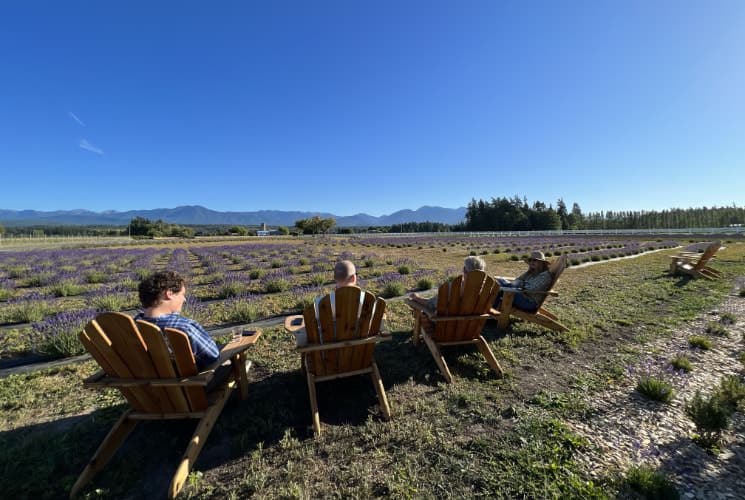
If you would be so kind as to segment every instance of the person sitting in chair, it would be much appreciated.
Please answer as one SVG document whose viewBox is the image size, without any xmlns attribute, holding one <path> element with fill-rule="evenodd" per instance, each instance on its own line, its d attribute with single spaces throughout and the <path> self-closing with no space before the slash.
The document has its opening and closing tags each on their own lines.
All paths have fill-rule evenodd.
<svg viewBox="0 0 745 500">
<path fill-rule="evenodd" d="M 171 328 L 180 330 L 188 336 L 198 369 L 201 369 L 217 361 L 220 355 L 219 347 L 209 334 L 197 321 L 184 317 L 180 313 L 184 303 L 186 290 L 184 278 L 174 271 L 166 271 L 164 272 L 157 272 L 142 280 L 138 287 L 138 293 L 143 309 L 135 318 L 135 320 L 143 320 L 154 324 L 162 329 Z"/>
<path fill-rule="evenodd" d="M 347 286 L 357 286 L 357 275 L 355 266 L 350 260 L 343 260 L 336 263 L 334 270 L 334 280 L 336 285 L 336 289 Z M 301 317 L 294 318 L 293 321 L 297 321 L 297 324 L 291 324 L 290 329 L 294 334 L 296 338 L 296 343 L 298 347 L 307 345 L 307 333 L 304 327 L 304 322 Z M 318 312 L 319 305 L 324 296 L 323 294 L 315 299 L 314 305 L 316 313 L 316 317 L 319 317 Z M 335 294 L 333 290 L 329 295 L 332 309 L 332 316 L 335 309 Z M 360 299 L 361 303 L 365 296 L 361 294 Z M 361 307 L 358 311 L 358 318 L 361 311 Z"/>
<path fill-rule="evenodd" d="M 465 258 L 462 275 L 463 274 L 464 279 L 469 272 L 476 270 L 486 271 L 486 263 L 481 257 L 475 256 L 470 256 Z M 437 307 L 438 294 L 436 294 L 429 299 L 427 299 L 415 293 L 413 293 L 408 296 L 413 301 L 426 306 L 428 310 L 435 311 Z M 422 326 L 426 331 L 430 332 L 434 331 L 434 324 L 426 314 L 419 313 Z M 461 287 L 465 285 L 465 280 L 461 280 Z"/>
<path fill-rule="evenodd" d="M 530 256 L 526 261 L 529 266 L 528 270 L 512 281 L 503 277 L 496 277 L 496 281 L 499 283 L 500 287 L 506 287 L 519 289 L 514 295 L 513 306 L 524 311 L 531 312 L 536 311 L 543 299 L 543 293 L 535 293 L 538 292 L 547 292 L 551 284 L 552 276 L 549 270 L 549 264 L 542 251 L 533 251 Z M 500 290 L 494 304 L 494 308 L 498 309 L 503 297 L 503 291 Z"/>
<path fill-rule="evenodd" d="M 486 271 L 486 263 L 481 257 L 475 256 L 469 256 L 464 259 L 464 264 L 462 273 L 464 278 L 470 272 L 476 270 Z M 424 298 L 416 293 L 412 293 L 408 296 L 413 301 L 424 305 L 429 309 L 433 311 L 437 308 L 437 294 L 429 299 Z M 461 281 L 461 285 L 462 287 L 466 281 Z"/>
</svg>

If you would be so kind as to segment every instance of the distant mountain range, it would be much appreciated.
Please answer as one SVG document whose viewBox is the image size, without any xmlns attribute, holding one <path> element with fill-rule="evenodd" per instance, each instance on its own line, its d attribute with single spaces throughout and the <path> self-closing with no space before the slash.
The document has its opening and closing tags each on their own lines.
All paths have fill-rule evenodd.
<svg viewBox="0 0 745 500">
<path fill-rule="evenodd" d="M 247 212 L 224 212 L 216 211 L 200 206 L 180 206 L 171 209 L 133 210 L 120 212 L 116 211 L 95 212 L 81 209 L 77 210 L 55 211 L 15 210 L 0 209 L 0 222 L 6 226 L 59 225 L 127 225 L 132 218 L 140 216 L 154 221 L 159 219 L 166 222 L 178 224 L 201 224 L 258 225 L 265 223 L 270 226 L 293 226 L 295 221 L 315 216 L 326 218 L 333 217 L 339 227 L 370 226 L 383 226 L 411 222 L 437 222 L 447 224 L 457 224 L 465 219 L 466 208 L 462 207 L 454 209 L 430 206 L 423 206 L 416 210 L 400 210 L 391 214 L 377 217 L 362 213 L 350 216 L 337 216 L 329 213 L 292 211 L 266 210 Z"/>
</svg>

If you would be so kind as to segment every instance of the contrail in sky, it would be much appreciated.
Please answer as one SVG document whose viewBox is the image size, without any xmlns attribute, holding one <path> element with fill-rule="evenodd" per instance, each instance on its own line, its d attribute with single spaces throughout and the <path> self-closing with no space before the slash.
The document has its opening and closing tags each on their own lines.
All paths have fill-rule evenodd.
<svg viewBox="0 0 745 500">
<path fill-rule="evenodd" d="M 69 116 L 82 126 L 86 126 L 85 125 L 74 113 L 70 111 L 69 113 L 68 111 Z"/>
<path fill-rule="evenodd" d="M 102 150 L 96 147 L 90 143 L 85 139 L 81 139 L 80 144 L 80 148 L 87 150 L 100 155 L 103 155 L 104 153 Z"/>
</svg>

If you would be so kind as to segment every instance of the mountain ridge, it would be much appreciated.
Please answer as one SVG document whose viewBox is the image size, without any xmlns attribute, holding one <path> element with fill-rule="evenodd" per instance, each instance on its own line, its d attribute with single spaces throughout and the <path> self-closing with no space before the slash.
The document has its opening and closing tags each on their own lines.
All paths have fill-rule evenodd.
<svg viewBox="0 0 745 500">
<path fill-rule="evenodd" d="M 453 208 L 455 209 L 425 205 L 415 210 L 407 209 L 399 210 L 388 215 L 374 216 L 363 213 L 347 216 L 337 216 L 328 212 L 264 210 L 242 212 L 232 211 L 217 211 L 198 205 L 185 205 L 172 208 L 162 208 L 138 210 L 118 211 L 109 210 L 98 212 L 82 209 L 46 211 L 0 209 L 0 223 L 10 226 L 39 225 L 127 225 L 133 217 L 142 217 L 152 220 L 162 220 L 169 223 L 180 224 L 214 224 L 259 225 L 264 223 L 270 226 L 293 226 L 296 220 L 317 216 L 336 219 L 338 227 L 381 226 L 411 222 L 437 222 L 445 224 L 456 224 L 462 222 L 465 217 L 466 207 Z"/>
</svg>

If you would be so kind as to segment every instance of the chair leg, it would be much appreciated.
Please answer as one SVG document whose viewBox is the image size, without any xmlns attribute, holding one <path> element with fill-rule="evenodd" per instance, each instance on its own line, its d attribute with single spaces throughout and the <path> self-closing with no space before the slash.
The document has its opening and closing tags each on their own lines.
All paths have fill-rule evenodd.
<svg viewBox="0 0 745 500">
<path fill-rule="evenodd" d="M 503 331 L 507 329 L 509 325 L 510 314 L 512 309 L 512 302 L 514 298 L 514 294 L 510 293 L 505 293 L 499 310 L 500 314 L 497 321 L 497 326 L 498 330 Z"/>
<path fill-rule="evenodd" d="M 377 364 L 373 361 L 371 376 L 373 383 L 379 402 L 383 416 L 385 420 L 391 420 L 391 415 L 390 408 L 379 371 Z"/>
<path fill-rule="evenodd" d="M 129 410 L 124 413 L 114 425 L 105 438 L 75 483 L 70 493 L 70 498 L 75 497 L 79 492 L 99 471 L 103 469 L 127 437 L 139 422 L 128 418 L 132 410 Z"/>
<path fill-rule="evenodd" d="M 217 419 L 226 403 L 232 389 L 228 386 L 226 386 L 201 418 L 178 467 L 172 479 L 169 490 L 168 498 L 172 499 L 176 497 L 182 488 L 186 480 L 192 465 L 193 465 L 201 451 Z"/>
<path fill-rule="evenodd" d="M 497 318 L 497 329 L 501 332 L 505 331 L 510 324 L 510 309 L 504 308 L 499 311 L 499 318 Z"/>
<path fill-rule="evenodd" d="M 309 392 L 310 405 L 311 405 L 312 422 L 314 429 L 315 435 L 318 436 L 321 434 L 321 430 L 320 419 L 318 408 L 316 392 L 315 381 L 315 376 L 311 372 L 306 370 L 308 388 Z"/>
<path fill-rule="evenodd" d="M 448 383 L 452 383 L 452 376 L 439 348 L 435 342 L 428 333 L 424 333 L 423 338 L 425 343 L 429 349 L 441 373 Z"/>
<path fill-rule="evenodd" d="M 245 352 L 232 357 L 231 360 L 234 376 L 238 386 L 241 400 L 247 399 L 248 395 L 248 381 L 247 374 L 251 367 L 251 362 L 247 360 Z"/>
<path fill-rule="evenodd" d="M 557 316 L 546 309 L 542 307 L 537 311 L 537 313 L 556 321 L 559 320 Z"/>
<path fill-rule="evenodd" d="M 488 344 L 482 336 L 477 337 L 477 346 L 478 348 L 485 358 L 487 362 L 494 372 L 496 372 L 498 376 L 503 376 L 503 371 L 501 367 Z"/>
<path fill-rule="evenodd" d="M 418 345 L 420 339 L 421 317 L 422 312 L 413 309 L 414 322 L 414 326 L 413 330 L 412 341 L 415 346 Z"/>
</svg>

